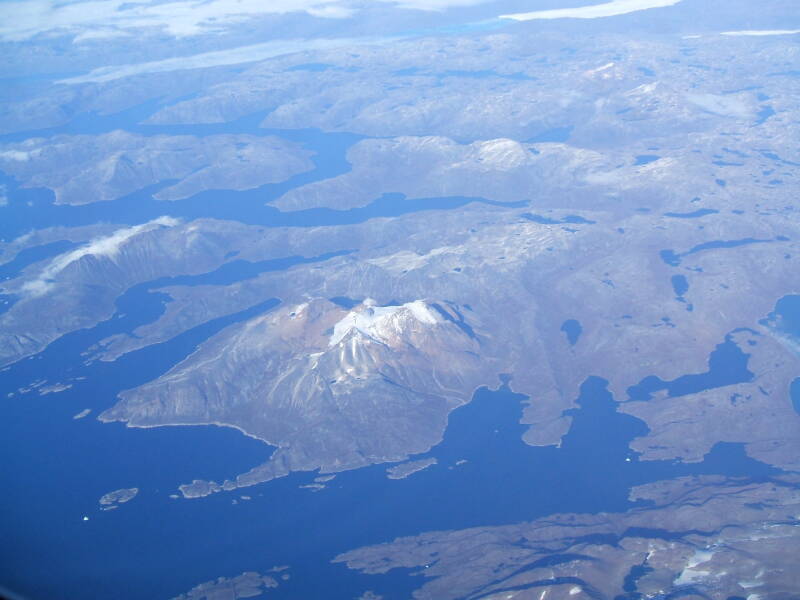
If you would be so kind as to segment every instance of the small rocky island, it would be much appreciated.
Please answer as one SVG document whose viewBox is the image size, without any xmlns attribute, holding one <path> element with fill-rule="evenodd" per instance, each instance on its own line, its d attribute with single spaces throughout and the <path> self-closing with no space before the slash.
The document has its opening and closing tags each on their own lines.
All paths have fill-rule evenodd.
<svg viewBox="0 0 800 600">
<path fill-rule="evenodd" d="M 134 498 L 138 493 L 140 489 L 133 487 L 135 488 L 123 488 L 104 494 L 99 500 L 100 505 L 103 507 L 102 510 L 111 510 L 116 508 L 120 505 L 128 502 Z"/>
<path fill-rule="evenodd" d="M 413 461 L 405 462 L 387 469 L 387 477 L 390 479 L 403 479 L 408 477 L 433 465 L 437 464 L 437 459 L 432 457 Z"/>
</svg>

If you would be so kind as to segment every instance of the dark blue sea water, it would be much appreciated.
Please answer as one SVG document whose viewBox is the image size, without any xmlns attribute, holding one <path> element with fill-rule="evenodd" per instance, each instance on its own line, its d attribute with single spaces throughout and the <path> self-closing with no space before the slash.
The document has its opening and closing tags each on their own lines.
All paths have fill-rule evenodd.
<svg viewBox="0 0 800 600">
<path fill-rule="evenodd" d="M 283 212 L 267 204 L 294 188 L 349 172 L 351 167 L 346 158 L 346 151 L 363 137 L 354 134 L 322 132 L 318 130 L 285 130 L 263 129 L 257 126 L 266 114 L 259 113 L 221 124 L 156 126 L 137 124 L 157 110 L 156 104 L 148 103 L 139 107 L 112 116 L 85 115 L 62 127 L 0 136 L 0 141 L 12 141 L 33 136 L 47 137 L 59 134 L 98 134 L 119 129 L 142 135 L 184 135 L 205 136 L 223 133 L 264 136 L 274 135 L 299 144 L 314 152 L 314 168 L 310 171 L 296 175 L 281 183 L 264 185 L 247 191 L 220 190 L 206 191 L 184 200 L 165 202 L 154 199 L 153 194 L 175 182 L 165 181 L 142 189 L 116 200 L 80 206 L 54 205 L 54 194 L 50 190 L 21 188 L 13 178 L 0 172 L 0 183 L 5 185 L 9 203 L 0 209 L 0 240 L 9 240 L 35 229 L 56 226 L 78 226 L 99 223 L 140 224 L 164 215 L 180 218 L 215 218 L 268 227 L 307 227 L 361 223 L 373 218 L 397 216 L 419 211 L 455 209 L 472 202 L 502 204 L 475 197 L 444 197 L 408 199 L 401 194 L 384 194 L 365 207 L 347 210 L 317 209 Z"/>
<path fill-rule="evenodd" d="M 170 202 L 156 201 L 152 195 L 171 182 L 166 182 L 149 187 L 116 200 L 81 206 L 55 205 L 52 193 L 47 190 L 10 188 L 10 204 L 2 209 L 3 219 L 0 223 L 0 239 L 9 240 L 35 229 L 57 226 L 78 226 L 99 223 L 137 224 L 149 221 L 163 215 L 186 219 L 203 218 L 215 218 L 268 227 L 307 227 L 361 223 L 373 218 L 397 216 L 419 211 L 455 209 L 474 201 L 495 204 L 481 198 L 447 197 L 408 199 L 401 194 L 385 194 L 363 208 L 340 210 L 324 208 L 287 212 L 283 212 L 265 203 L 300 185 L 339 174 L 340 170 L 327 164 L 326 168 L 299 175 L 282 184 L 270 184 L 251 190 L 238 192 L 230 190 L 203 192 L 185 200 Z M 328 151 L 342 153 L 352 140 L 348 140 L 340 147 L 341 139 L 328 139 L 329 134 L 324 134 L 325 140 L 321 145 Z"/>
<path fill-rule="evenodd" d="M 197 500 L 170 499 L 178 486 L 195 478 L 220 480 L 235 476 L 268 459 L 273 449 L 234 430 L 216 427 L 171 427 L 145 430 L 98 422 L 93 417 L 114 404 L 117 394 L 160 376 L 224 327 L 273 309 L 279 300 L 268 299 L 243 311 L 206 322 L 168 341 L 130 353 L 111 363 L 89 360 L 88 350 L 111 334 L 129 333 L 161 316 L 168 298 L 154 290 L 162 286 L 229 283 L 302 262 L 326 259 L 322 257 L 279 257 L 259 262 L 236 260 L 209 274 L 168 278 L 139 284 L 118 298 L 116 315 L 94 327 L 67 334 L 39 354 L 0 371 L 0 394 L 6 426 L 0 439 L 2 494 L 0 498 L 0 582 L 31 598 L 113 598 L 123 600 L 168 598 L 214 578 L 290 564 L 292 578 L 269 595 L 280 598 L 353 598 L 369 588 L 388 598 L 407 598 L 421 580 L 403 570 L 381 577 L 361 575 L 329 561 L 348 549 L 427 531 L 513 523 L 559 512 L 623 511 L 632 507 L 627 494 L 633 485 L 685 475 L 707 473 L 756 478 L 768 478 L 775 470 L 746 457 L 740 444 L 717 444 L 702 463 L 640 462 L 628 446 L 631 440 L 648 432 L 643 422 L 617 411 L 604 379 L 590 376 L 583 384 L 571 428 L 560 447 L 534 448 L 522 443 L 520 417 L 525 398 L 504 385 L 494 391 L 482 388 L 469 404 L 452 412 L 442 443 L 423 456 L 437 457 L 438 464 L 403 480 L 388 480 L 383 465 L 342 474 L 317 494 L 298 487 L 311 481 L 316 474 L 297 474 L 235 493 L 221 493 Z M 315 169 L 285 182 L 246 192 L 209 192 L 179 203 L 153 201 L 150 188 L 116 201 L 81 207 L 54 206 L 48 191 L 19 189 L 9 180 L 11 203 L 1 210 L 0 236 L 11 237 L 33 228 L 98 222 L 137 223 L 165 214 L 181 217 L 209 216 L 265 225 L 303 226 L 347 223 L 430 208 L 455 209 L 477 198 L 437 198 L 410 201 L 400 196 L 384 196 L 365 209 L 280 212 L 264 204 L 292 187 L 347 171 L 345 151 L 358 137 L 314 131 L 267 132 L 298 141 L 317 152 Z M 746 356 L 729 338 L 711 355 L 708 373 L 690 374 L 670 382 L 648 377 L 630 395 L 644 398 L 659 388 L 674 396 L 750 377 Z M 148 113 L 143 107 L 120 116 L 83 120 L 42 134 L 83 131 L 98 132 L 121 126 L 140 132 L 207 134 L 241 129 L 252 134 L 259 116 L 223 126 L 148 128 L 134 123 Z M 26 251 L 2 267 L 4 276 L 12 276 L 28 265 L 70 248 L 67 242 L 57 242 Z M 99 511 L 99 496 L 120 487 L 140 487 L 139 496 L 115 510 Z M 70 389 L 51 395 L 17 391 L 41 380 L 72 383 Z M 90 416 L 77 421 L 71 417 L 86 407 L 93 410 Z M 240 494 L 252 495 L 252 500 L 232 503 Z"/>
<path fill-rule="evenodd" d="M 42 260 L 53 257 L 66 252 L 79 245 L 65 240 L 50 243 L 24 249 L 17 254 L 12 260 L 0 265 L 0 280 L 6 280 L 16 277 L 28 266 Z"/>
<path fill-rule="evenodd" d="M 55 382 L 73 378 L 74 388 L 53 396 L 20 395 L 4 402 L 4 415 L 11 426 L 0 443 L 4 460 L 0 471 L 5 487 L 0 506 L 3 516 L 0 579 L 33 598 L 166 598 L 220 575 L 232 576 L 246 570 L 264 571 L 277 564 L 291 564 L 293 578 L 276 591 L 279 598 L 351 598 L 370 588 L 390 598 L 407 598 L 418 580 L 401 571 L 385 577 L 364 576 L 328 562 L 337 554 L 349 549 L 426 531 L 517 522 L 559 512 L 624 511 L 632 506 L 627 498 L 631 485 L 691 474 L 712 473 L 761 478 L 776 471 L 745 456 L 740 444 L 717 444 L 703 463 L 639 462 L 627 444 L 648 431 L 639 419 L 618 412 L 604 380 L 592 376 L 584 383 L 570 430 L 560 448 L 534 448 L 522 443 L 521 408 L 526 398 L 504 386 L 495 391 L 480 389 L 470 404 L 453 412 L 443 442 L 429 453 L 440 463 L 405 480 L 387 480 L 382 465 L 339 475 L 326 490 L 315 494 L 297 486 L 309 482 L 314 474 L 300 474 L 242 491 L 254 499 L 231 504 L 238 494 L 224 493 L 197 500 L 170 500 L 177 486 L 196 478 L 224 480 L 268 459 L 272 449 L 233 430 L 211 427 L 176 427 L 141 430 L 101 424 L 89 417 L 75 422 L 71 416 L 86 406 L 98 412 L 112 405 L 118 392 L 157 377 L 223 326 L 270 309 L 275 301 L 199 326 L 170 341 L 131 353 L 112 363 L 84 363 L 82 351 L 103 337 L 155 318 L 163 300 L 144 284 L 125 294 L 118 304 L 119 315 L 89 330 L 67 335 L 39 355 L 0 372 L 0 389 L 13 390 L 39 376 Z M 683 382 L 658 382 L 679 390 L 715 386 L 720 371 L 746 372 L 746 360 L 725 342 L 711 357 L 708 376 L 686 376 Z M 140 495 L 115 511 L 100 512 L 98 497 L 114 488 L 140 486 Z"/>
<path fill-rule="evenodd" d="M 338 552 L 426 531 L 518 522 L 558 512 L 622 511 L 632 507 L 626 496 L 632 485 L 690 474 L 712 473 L 763 478 L 776 471 L 745 456 L 740 445 L 718 443 L 703 463 L 639 462 L 627 443 L 648 431 L 640 420 L 618 412 L 604 380 L 592 376 L 583 385 L 571 428 L 560 448 L 533 448 L 520 441 L 524 428 L 519 423 L 524 397 L 505 388 L 478 390 L 471 404 L 453 412 L 443 442 L 430 452 L 440 463 L 405 480 L 388 480 L 382 465 L 339 475 L 326 490 L 316 494 L 297 487 L 312 477 L 300 474 L 242 491 L 254 500 L 231 503 L 236 494 L 223 493 L 197 500 L 169 500 L 177 485 L 196 477 L 221 479 L 245 470 L 268 458 L 269 448 L 234 431 L 211 427 L 180 427 L 130 431 L 119 425 L 103 425 L 89 418 L 74 422 L 70 416 L 84 406 L 100 410 L 112 404 L 115 391 L 141 382 L 191 350 L 198 336 L 188 335 L 182 341 L 140 351 L 125 364 L 101 365 L 90 382 L 53 397 L 28 395 L 6 403 L 6 416 L 15 425 L 2 441 L 4 494 L 0 503 L 4 516 L 1 579 L 32 598 L 165 598 L 212 578 L 289 563 L 294 577 L 277 591 L 280 598 L 351 598 L 368 588 L 392 598 L 406 598 L 417 581 L 403 573 L 382 577 L 363 576 L 328 563 Z M 140 486 L 140 496 L 112 512 L 98 511 L 97 498 L 113 488 Z M 139 369 L 151 362 L 158 366 L 143 374 Z"/>
</svg>

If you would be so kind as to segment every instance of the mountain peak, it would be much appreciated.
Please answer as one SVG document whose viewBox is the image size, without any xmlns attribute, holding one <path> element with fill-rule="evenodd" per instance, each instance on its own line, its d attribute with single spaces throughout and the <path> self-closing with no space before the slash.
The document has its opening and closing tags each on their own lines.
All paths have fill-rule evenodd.
<svg viewBox="0 0 800 600">
<path fill-rule="evenodd" d="M 390 345 L 394 345 L 411 329 L 415 327 L 435 325 L 443 320 L 432 307 L 422 300 L 418 300 L 400 305 L 378 306 L 372 299 L 367 299 L 360 305 L 350 312 L 335 325 L 330 339 L 329 346 L 334 346 L 340 343 L 351 331 L 356 331 L 377 341 Z"/>
</svg>

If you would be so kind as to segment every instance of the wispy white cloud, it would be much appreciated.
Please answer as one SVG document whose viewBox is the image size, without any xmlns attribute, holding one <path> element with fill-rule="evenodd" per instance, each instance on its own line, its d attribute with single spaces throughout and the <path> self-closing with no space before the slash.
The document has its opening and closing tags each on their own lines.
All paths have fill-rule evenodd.
<svg viewBox="0 0 800 600">
<path fill-rule="evenodd" d="M 7 160 L 21 162 L 25 162 L 41 153 L 41 149 L 37 149 L 31 151 L 9 150 L 0 152 L 0 161 Z"/>
<path fill-rule="evenodd" d="M 183 37 L 223 31 L 232 26 L 257 16 L 303 12 L 313 17 L 338 19 L 352 16 L 367 4 L 360 0 L 176 0 L 164 2 L 157 0 L 81 0 L 70 2 L 54 0 L 11 0 L 0 2 L 0 38 L 9 41 L 24 41 L 37 35 L 57 32 L 74 35 L 76 43 L 106 37 L 124 35 L 132 30 L 144 28 L 156 28 L 169 35 Z M 419 10 L 436 11 L 454 7 L 480 4 L 491 0 L 377 0 L 385 5 Z"/>
<path fill-rule="evenodd" d="M 763 36 L 786 35 L 800 34 L 800 29 L 795 29 L 793 30 L 746 30 L 722 32 L 720 35 L 729 36 Z"/>
<path fill-rule="evenodd" d="M 347 3 L 340 0 L 182 0 L 158 3 L 152 0 L 92 0 L 64 3 L 53 0 L 14 0 L 0 3 L 0 39 L 21 41 L 41 34 L 60 30 L 74 33 L 85 39 L 87 30 L 109 31 L 142 28 L 160 28 L 166 33 L 179 37 L 219 31 L 231 25 L 259 15 L 304 12 L 319 17 L 339 18 L 353 14 Z"/>
<path fill-rule="evenodd" d="M 111 28 L 96 28 L 92 29 L 88 29 L 74 36 L 73 41 L 74 44 L 78 44 L 89 41 L 102 39 L 104 40 L 118 38 L 130 37 L 133 33 L 121 29 Z"/>
<path fill-rule="evenodd" d="M 86 74 L 57 81 L 63 84 L 76 84 L 94 82 L 105 82 L 139 74 L 163 72 L 247 63 L 302 51 L 326 49 L 347 46 L 383 43 L 391 38 L 321 38 L 311 39 L 285 40 L 238 47 L 219 51 L 202 53 L 188 56 L 134 64 L 103 67 L 95 69 Z"/>
<path fill-rule="evenodd" d="M 451 8 L 467 6 L 473 6 L 489 2 L 490 0 L 379 0 L 383 2 L 393 4 L 399 8 L 428 11 L 442 11 Z"/>
<path fill-rule="evenodd" d="M 615 16 L 655 8 L 669 7 L 680 2 L 682 0 L 613 0 L 606 3 L 579 7 L 547 10 L 501 15 L 500 18 L 522 21 L 545 19 L 577 18 L 584 19 L 608 17 Z"/>
<path fill-rule="evenodd" d="M 130 239 L 142 233 L 162 227 L 172 227 L 178 225 L 179 221 L 173 218 L 164 216 L 143 224 L 118 230 L 109 235 L 91 240 L 84 246 L 58 256 L 49 263 L 36 278 L 23 284 L 21 291 L 28 296 L 39 296 L 48 292 L 54 285 L 53 281 L 56 276 L 71 264 L 87 255 L 102 256 L 112 258 L 118 254 L 122 246 Z"/>
</svg>

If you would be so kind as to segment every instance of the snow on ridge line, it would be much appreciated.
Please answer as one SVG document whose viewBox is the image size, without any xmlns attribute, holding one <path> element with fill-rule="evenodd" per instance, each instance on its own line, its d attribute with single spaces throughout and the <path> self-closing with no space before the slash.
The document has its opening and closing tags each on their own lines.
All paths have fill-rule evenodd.
<svg viewBox="0 0 800 600">
<path fill-rule="evenodd" d="M 179 224 L 180 220 L 165 215 L 145 223 L 118 230 L 106 236 L 93 239 L 83 246 L 54 258 L 44 269 L 36 279 L 27 282 L 21 287 L 22 291 L 32 296 L 39 296 L 49 291 L 53 284 L 52 280 L 69 265 L 87 255 L 115 257 L 126 242 L 137 235 L 161 227 L 173 227 Z"/>
<path fill-rule="evenodd" d="M 615 16 L 655 8 L 671 7 L 682 0 L 612 0 L 606 3 L 579 7 L 556 9 L 500 15 L 499 18 L 521 21 L 544 19 L 575 18 L 585 19 Z"/>
<path fill-rule="evenodd" d="M 370 337 L 377 339 L 386 339 L 388 334 L 401 333 L 400 324 L 396 318 L 405 312 L 421 323 L 428 325 L 435 325 L 441 320 L 435 312 L 429 308 L 424 301 L 418 300 L 396 306 L 375 306 L 374 301 L 368 299 L 364 301 L 362 309 L 349 312 L 345 317 L 335 324 L 328 347 L 336 346 L 351 330 L 356 330 Z"/>
</svg>

